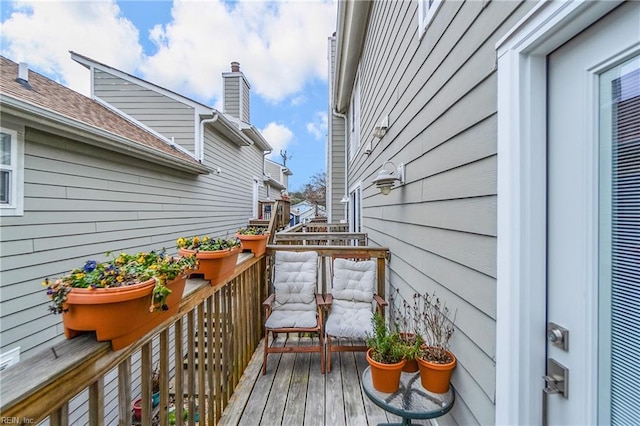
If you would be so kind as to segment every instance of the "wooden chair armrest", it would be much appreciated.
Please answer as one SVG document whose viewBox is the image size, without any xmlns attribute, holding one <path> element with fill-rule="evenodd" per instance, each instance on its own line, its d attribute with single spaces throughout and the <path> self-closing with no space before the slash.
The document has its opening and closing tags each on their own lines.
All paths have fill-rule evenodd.
<svg viewBox="0 0 640 426">
<path fill-rule="evenodd" d="M 316 294 L 316 302 L 318 306 L 322 307 L 326 304 L 325 300 L 321 294 Z"/>
<path fill-rule="evenodd" d="M 268 307 L 270 307 L 273 303 L 275 300 L 275 294 L 271 293 L 268 297 L 263 303 L 263 306 Z"/>
<path fill-rule="evenodd" d="M 331 306 L 333 297 L 330 293 L 326 295 L 325 296 L 324 300 L 325 305 Z"/>
<path fill-rule="evenodd" d="M 379 307 L 383 307 L 388 305 L 388 301 L 387 303 L 383 298 L 376 294 L 373 295 L 374 299 Z"/>
</svg>

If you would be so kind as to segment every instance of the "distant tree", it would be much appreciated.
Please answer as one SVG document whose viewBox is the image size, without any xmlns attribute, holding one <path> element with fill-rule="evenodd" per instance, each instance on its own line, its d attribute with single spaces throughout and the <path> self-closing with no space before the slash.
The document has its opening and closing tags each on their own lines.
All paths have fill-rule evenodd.
<svg viewBox="0 0 640 426">
<path fill-rule="evenodd" d="M 326 172 L 317 172 L 313 175 L 312 175 L 309 182 L 303 186 L 302 192 L 305 200 L 315 206 L 315 214 L 318 215 L 318 205 L 326 206 Z"/>
</svg>

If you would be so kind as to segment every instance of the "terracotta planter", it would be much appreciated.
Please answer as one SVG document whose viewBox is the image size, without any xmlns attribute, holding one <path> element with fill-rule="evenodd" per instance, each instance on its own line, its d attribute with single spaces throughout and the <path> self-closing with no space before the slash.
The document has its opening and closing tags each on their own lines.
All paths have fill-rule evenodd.
<svg viewBox="0 0 640 426">
<path fill-rule="evenodd" d="M 409 373 L 414 373 L 419 371 L 418 362 L 413 358 L 411 359 L 407 359 L 405 365 L 401 371 Z M 400 332 L 401 339 L 405 342 L 410 343 L 414 343 L 416 338 L 415 333 L 405 332 Z"/>
<path fill-rule="evenodd" d="M 456 359 L 452 352 L 446 351 L 452 357 L 453 361 L 447 364 L 439 364 L 426 361 L 420 358 L 417 359 L 420 371 L 421 383 L 426 390 L 436 393 L 446 393 L 449 389 L 452 372 L 456 365 Z"/>
<path fill-rule="evenodd" d="M 269 233 L 265 233 L 264 235 L 248 235 L 236 234 L 236 236 L 241 242 L 243 251 L 250 250 L 257 257 L 262 255 L 266 251 L 266 247 L 269 235 Z"/>
<path fill-rule="evenodd" d="M 402 369 L 405 364 L 405 360 L 395 364 L 388 364 L 380 363 L 372 359 L 370 355 L 372 349 L 368 349 L 366 356 L 367 360 L 371 367 L 372 380 L 374 388 L 380 392 L 389 393 L 395 393 L 399 388 L 399 386 Z"/>
<path fill-rule="evenodd" d="M 238 255 L 241 249 L 240 246 L 236 248 L 216 251 L 198 251 L 181 248 L 178 253 L 183 256 L 195 254 L 198 261 L 198 268 L 192 273 L 199 273 L 204 275 L 204 279 L 209 280 L 212 286 L 219 284 L 231 275 L 235 269 Z"/>
<path fill-rule="evenodd" d="M 111 341 L 112 349 L 117 350 L 121 349 L 136 341 L 163 321 L 178 312 L 179 306 L 186 282 L 186 274 L 167 283 L 167 287 L 172 291 L 167 300 L 168 310 L 150 312 L 151 296 L 155 283 L 153 279 L 141 283 L 123 287 L 90 289 L 74 288 L 69 292 L 64 307 L 66 311 L 62 314 L 65 336 L 70 339 L 85 331 L 96 331 L 97 341 Z"/>
<path fill-rule="evenodd" d="M 418 363 L 416 359 L 408 359 L 410 360 L 406 360 L 405 366 L 403 367 L 402 371 L 408 373 L 415 373 L 419 371 L 419 368 Z"/>
</svg>

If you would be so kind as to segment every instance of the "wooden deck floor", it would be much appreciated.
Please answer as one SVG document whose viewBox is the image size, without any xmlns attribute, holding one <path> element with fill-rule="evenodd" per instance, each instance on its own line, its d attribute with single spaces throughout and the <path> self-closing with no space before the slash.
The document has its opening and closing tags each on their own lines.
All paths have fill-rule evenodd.
<svg viewBox="0 0 640 426">
<path fill-rule="evenodd" d="M 227 407 L 222 414 L 221 425 L 335 425 L 352 425 L 357 426 L 402 421 L 399 417 L 387 413 L 372 403 L 361 389 L 360 378 L 363 370 L 368 366 L 364 352 L 334 353 L 332 357 L 332 372 L 322 375 L 320 369 L 320 357 L 318 353 L 305 353 L 269 354 L 266 375 L 261 374 L 264 342 L 261 342 Z M 286 341 L 288 345 L 309 345 L 313 341 L 308 337 L 301 338 L 283 335 L 279 335 L 273 345 L 281 345 Z M 425 421 L 413 424 L 431 424 Z"/>
</svg>

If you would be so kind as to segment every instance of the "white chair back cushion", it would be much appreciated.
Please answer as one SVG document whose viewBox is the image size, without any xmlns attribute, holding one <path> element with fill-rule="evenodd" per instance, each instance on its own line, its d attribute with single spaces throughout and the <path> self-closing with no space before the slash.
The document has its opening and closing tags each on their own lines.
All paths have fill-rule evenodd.
<svg viewBox="0 0 640 426">
<path fill-rule="evenodd" d="M 299 311 L 315 311 L 317 307 L 315 298 L 317 283 L 318 256 L 316 252 L 294 252 L 278 251 L 275 256 L 274 275 L 274 282 L 275 302 L 273 306 L 274 311 L 280 310 Z"/>
<path fill-rule="evenodd" d="M 334 260 L 334 274 L 332 288 L 331 292 L 334 299 L 354 301 L 355 302 L 371 302 L 373 298 L 376 281 L 376 264 L 373 260 L 359 261 L 353 261 L 339 258 Z"/>
</svg>

